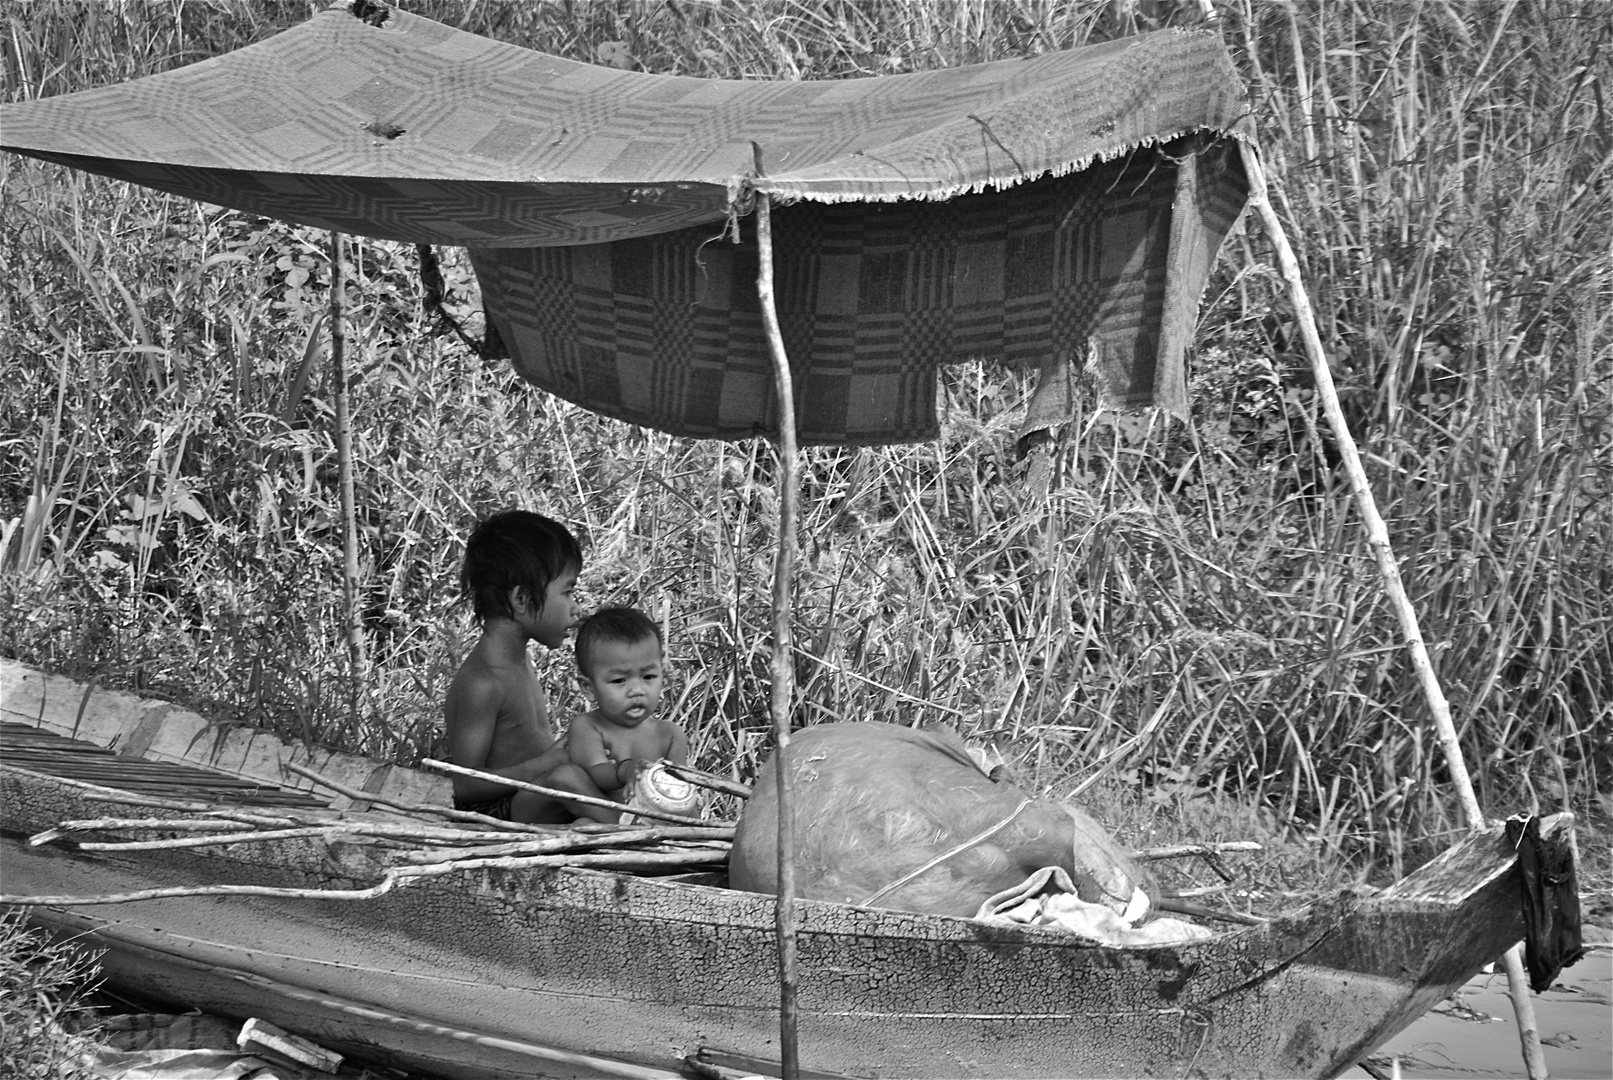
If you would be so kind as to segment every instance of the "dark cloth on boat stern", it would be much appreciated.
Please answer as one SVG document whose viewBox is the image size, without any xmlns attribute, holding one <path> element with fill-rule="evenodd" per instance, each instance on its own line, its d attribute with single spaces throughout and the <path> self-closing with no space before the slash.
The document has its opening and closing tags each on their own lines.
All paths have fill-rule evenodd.
<svg viewBox="0 0 1613 1080">
<path fill-rule="evenodd" d="M 1581 933 L 1581 915 L 1572 847 L 1562 839 L 1541 836 L 1539 817 L 1520 814 L 1506 821 L 1507 839 L 1516 847 L 1518 867 L 1523 879 L 1522 895 L 1524 908 L 1526 961 L 1532 989 L 1538 993 L 1549 989 L 1563 969 L 1577 962 L 1585 953 Z"/>
</svg>

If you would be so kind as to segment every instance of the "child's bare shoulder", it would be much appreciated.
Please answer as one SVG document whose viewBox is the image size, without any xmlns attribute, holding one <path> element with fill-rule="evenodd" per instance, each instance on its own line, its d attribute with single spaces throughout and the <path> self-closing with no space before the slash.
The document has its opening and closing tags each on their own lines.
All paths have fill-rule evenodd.
<svg viewBox="0 0 1613 1080">
<path fill-rule="evenodd" d="M 491 711 L 495 712 L 509 692 L 511 684 L 509 674 L 486 662 L 482 657 L 472 654 L 460 666 L 450 683 L 447 696 L 449 719 L 453 719 L 456 712 L 470 711 L 479 714 Z"/>
<path fill-rule="evenodd" d="M 600 726 L 592 712 L 585 711 L 573 713 L 568 724 L 568 731 L 577 731 L 596 732 L 600 731 Z"/>
</svg>

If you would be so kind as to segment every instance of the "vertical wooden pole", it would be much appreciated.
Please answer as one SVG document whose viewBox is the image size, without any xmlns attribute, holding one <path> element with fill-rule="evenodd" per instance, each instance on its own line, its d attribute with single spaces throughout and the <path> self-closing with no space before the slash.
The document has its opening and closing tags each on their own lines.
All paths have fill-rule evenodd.
<svg viewBox="0 0 1613 1080">
<path fill-rule="evenodd" d="M 1405 590 L 1384 522 L 1379 512 L 1353 438 L 1345 421 L 1296 257 L 1270 201 L 1265 176 L 1257 151 L 1247 141 L 1238 141 L 1249 184 L 1251 203 L 1276 251 L 1280 269 L 1287 284 L 1301 338 L 1310 361 L 1323 411 L 1336 440 L 1390 603 L 1399 620 L 1415 672 L 1429 706 L 1442 750 L 1470 830 L 1484 829 L 1483 815 L 1468 771 L 1448 703 L 1435 674 L 1414 609 Z M 1524 971 L 1521 942 L 1504 955 L 1509 987 L 1519 1025 L 1522 1050 L 1530 1080 L 1546 1080 L 1547 1073 Z"/>
<path fill-rule="evenodd" d="M 344 285 L 345 235 L 333 230 L 330 235 L 331 280 L 329 304 L 331 355 L 343 553 L 344 635 L 348 643 L 349 673 L 348 695 L 350 712 L 356 716 L 358 689 L 364 661 L 362 627 L 358 611 L 359 563 L 357 545 L 355 498 L 351 441 L 351 423 L 345 350 Z"/>
<path fill-rule="evenodd" d="M 758 291 L 763 323 L 773 367 L 778 408 L 780 472 L 772 603 L 774 649 L 771 662 L 771 715 L 774 732 L 778 820 L 776 928 L 780 977 L 780 1052 L 783 1080 L 795 1080 L 800 1076 L 797 1037 L 796 933 L 793 799 L 787 762 L 794 686 L 793 655 L 790 620 L 795 549 L 795 522 L 799 483 L 793 383 L 776 310 L 769 196 L 755 192 L 758 247 Z M 756 174 L 762 175 L 761 149 L 755 146 Z"/>
</svg>

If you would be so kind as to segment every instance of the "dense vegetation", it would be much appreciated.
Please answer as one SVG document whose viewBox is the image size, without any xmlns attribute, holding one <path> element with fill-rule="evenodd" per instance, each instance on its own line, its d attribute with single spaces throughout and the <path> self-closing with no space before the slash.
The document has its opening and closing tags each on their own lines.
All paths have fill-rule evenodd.
<svg viewBox="0 0 1613 1080">
<path fill-rule="evenodd" d="M 94 954 L 51 939 L 45 931 L 27 928 L 21 909 L 0 910 L 0 1074 L 11 1080 L 90 1080 L 94 1075 L 94 1019 L 85 1003 L 96 978 Z"/>
<path fill-rule="evenodd" d="M 340 518 L 322 311 L 330 272 L 324 235 L 8 156 L 0 165 L 0 419 L 0 653 L 57 671 L 184 701 L 217 718 L 407 762 L 433 750 L 443 690 L 472 633 L 453 586 L 462 539 L 477 516 L 513 504 L 553 513 L 589 540 L 589 598 L 639 604 L 667 620 L 678 709 L 705 766 L 748 774 L 765 745 L 773 448 L 679 440 L 594 417 L 531 388 L 425 319 L 411 248 L 355 241 L 349 269 L 365 664 L 350 673 L 342 630 Z M 1329 853 L 1400 866 L 1459 827 L 1436 745 L 1291 331 L 1291 313 L 1260 230 L 1249 221 L 1230 239 L 1201 315 L 1191 424 L 1089 412 L 1045 450 L 1020 458 L 1013 443 L 1027 378 L 990 365 L 946 377 L 944 437 L 931 445 L 808 452 L 798 626 L 801 724 L 846 718 L 946 722 L 999 743 L 1034 784 L 1065 793 L 1103 768 L 1110 788 L 1148 805 L 1257 807 L 1268 827 L 1299 825 Z M 1566 804 L 1592 814 L 1613 777 L 1613 120 L 1608 111 L 1612 22 L 1596 0 L 1400 4 L 1217 4 L 1219 27 L 1248 82 L 1278 206 L 1313 287 L 1325 342 L 1488 811 Z M 1198 3 L 994 0 L 510 3 L 409 0 L 408 9 L 542 51 L 656 71 L 731 77 L 845 78 L 1024 55 L 1202 18 Z M 186 64 L 264 38 L 323 4 L 224 0 L 112 5 L 6 0 L 0 56 L 9 99 L 53 95 Z M 474 280 L 446 251 L 454 309 L 477 334 Z M 542 658 L 561 715 L 577 698 L 566 657 Z"/>
</svg>

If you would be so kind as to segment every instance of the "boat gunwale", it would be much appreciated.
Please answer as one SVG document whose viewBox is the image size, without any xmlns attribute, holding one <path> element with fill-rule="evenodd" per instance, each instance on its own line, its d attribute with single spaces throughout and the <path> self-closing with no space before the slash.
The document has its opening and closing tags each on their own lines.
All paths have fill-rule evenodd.
<svg viewBox="0 0 1613 1080">
<path fill-rule="evenodd" d="M 1387 888 L 1369 893 L 1355 886 L 1326 894 L 1272 917 L 1266 924 L 1215 932 L 1210 939 L 1160 944 L 1107 945 L 1047 927 L 983 922 L 966 916 L 936 915 L 832 901 L 797 899 L 804 931 L 822 934 L 862 934 L 872 932 L 890 940 L 1087 950 L 1104 949 L 1135 955 L 1197 953 L 1279 936 L 1303 935 L 1321 919 L 1337 922 L 1363 909 L 1385 915 L 1394 912 L 1437 914 L 1457 910 L 1514 869 L 1495 849 L 1505 841 L 1499 828 L 1465 839 Z M 719 886 L 600 868 L 557 865 L 530 867 L 478 867 L 456 875 L 407 881 L 400 888 L 491 891 L 514 903 L 531 903 L 530 889 L 552 893 L 552 882 L 574 876 L 631 882 L 633 888 L 664 889 L 685 895 L 706 896 L 717 910 L 704 917 L 674 914 L 656 917 L 689 925 L 770 927 L 773 916 L 772 896 Z M 58 785 L 81 798 L 104 804 L 146 805 L 141 794 L 0 762 L 0 777 L 16 773 L 24 783 Z M 363 884 L 366 878 L 328 872 L 320 876 L 311 867 L 318 853 L 330 850 L 320 838 L 292 838 L 253 846 L 255 856 L 274 852 L 279 869 Z M 1451 872 L 1463 852 L 1468 862 L 1488 861 L 1483 877 L 1465 877 L 1463 892 L 1441 898 L 1415 894 L 1416 886 Z M 397 839 L 356 835 L 342 838 L 341 843 L 368 858 L 407 847 Z M 162 855 L 192 865 L 191 860 L 249 862 L 221 845 L 219 849 L 188 848 Z M 371 817 L 415 821 L 404 814 L 328 809 L 299 812 L 329 818 L 332 825 Z M 71 843 L 53 845 L 56 851 L 85 860 L 128 861 L 128 856 L 81 850 Z M 192 804 L 194 809 L 172 808 L 175 814 L 229 810 L 213 804 Z M 814 926 L 808 924 L 869 920 L 878 927 Z M 1550 818 L 1548 829 L 1572 826 L 1572 814 Z M 377 876 L 391 865 L 386 858 L 369 858 Z M 153 853 L 143 852 L 140 862 L 150 862 Z"/>
</svg>

